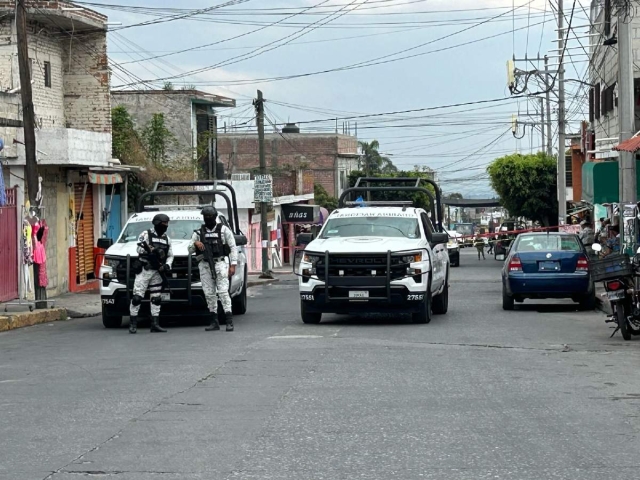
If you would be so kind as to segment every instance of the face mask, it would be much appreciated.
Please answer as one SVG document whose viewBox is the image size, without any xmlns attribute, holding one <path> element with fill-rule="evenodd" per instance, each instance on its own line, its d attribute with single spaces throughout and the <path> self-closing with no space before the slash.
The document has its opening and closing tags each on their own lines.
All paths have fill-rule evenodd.
<svg viewBox="0 0 640 480">
<path fill-rule="evenodd" d="M 161 236 L 162 235 L 167 231 L 168 227 L 168 225 L 163 224 L 159 224 L 155 226 L 155 230 L 157 234 Z"/>
<path fill-rule="evenodd" d="M 210 229 L 212 229 L 216 224 L 216 217 L 206 216 L 208 217 L 204 217 L 204 222 L 206 227 Z"/>
</svg>

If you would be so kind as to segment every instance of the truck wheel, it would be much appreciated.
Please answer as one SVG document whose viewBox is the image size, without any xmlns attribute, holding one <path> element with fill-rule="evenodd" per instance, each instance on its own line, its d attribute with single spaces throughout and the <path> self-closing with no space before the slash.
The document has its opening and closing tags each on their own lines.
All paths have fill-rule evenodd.
<svg viewBox="0 0 640 480">
<path fill-rule="evenodd" d="M 433 298 L 432 305 L 432 309 L 434 314 L 446 314 L 448 310 L 448 277 L 445 281 L 445 285 L 442 292 L 438 295 Z"/>
<path fill-rule="evenodd" d="M 430 283 L 427 290 L 425 293 L 425 298 L 418 312 L 412 314 L 412 319 L 413 323 L 420 324 L 428 324 L 432 319 L 432 308 L 431 287 Z"/>
<path fill-rule="evenodd" d="M 120 328 L 122 324 L 122 316 L 109 315 L 107 314 L 103 311 L 102 318 L 104 327 L 110 329 Z"/>
<path fill-rule="evenodd" d="M 300 304 L 301 312 L 301 318 L 304 324 L 317 324 L 321 322 L 322 313 L 314 312 L 309 312 L 305 304 L 301 300 Z"/>
<path fill-rule="evenodd" d="M 244 276 L 244 282 L 243 287 L 239 295 L 233 298 L 232 299 L 232 313 L 235 315 L 242 315 L 246 313 L 247 307 L 247 268 L 245 265 Z"/>
</svg>

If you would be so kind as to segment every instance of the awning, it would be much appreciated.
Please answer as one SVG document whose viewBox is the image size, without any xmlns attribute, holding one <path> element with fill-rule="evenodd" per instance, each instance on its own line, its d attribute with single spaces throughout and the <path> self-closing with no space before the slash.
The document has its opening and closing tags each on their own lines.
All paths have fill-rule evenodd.
<svg viewBox="0 0 640 480">
<path fill-rule="evenodd" d="M 635 136 L 631 138 L 622 142 L 618 145 L 612 148 L 613 150 L 634 153 L 640 150 L 640 136 Z"/>
<path fill-rule="evenodd" d="M 89 172 L 88 175 L 89 182 L 93 184 L 110 185 L 118 184 L 123 182 L 122 176 L 118 173 L 103 173 Z"/>
<path fill-rule="evenodd" d="M 618 203 L 619 199 L 619 174 L 618 161 L 606 161 L 602 162 L 586 162 L 582 168 L 582 200 L 594 205 L 597 204 Z M 640 160 L 636 160 L 636 189 L 640 184 Z"/>
</svg>

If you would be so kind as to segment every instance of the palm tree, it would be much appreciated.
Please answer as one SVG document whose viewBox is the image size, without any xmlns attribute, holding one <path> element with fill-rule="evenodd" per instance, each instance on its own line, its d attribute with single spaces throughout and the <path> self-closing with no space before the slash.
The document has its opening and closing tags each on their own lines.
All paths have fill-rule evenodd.
<svg viewBox="0 0 640 480">
<path fill-rule="evenodd" d="M 378 140 L 373 140 L 370 142 L 359 141 L 358 144 L 361 150 L 364 170 L 366 175 L 369 176 L 381 173 L 392 173 L 397 171 L 397 167 L 395 167 L 389 158 L 381 155 L 378 150 L 380 146 Z"/>
</svg>

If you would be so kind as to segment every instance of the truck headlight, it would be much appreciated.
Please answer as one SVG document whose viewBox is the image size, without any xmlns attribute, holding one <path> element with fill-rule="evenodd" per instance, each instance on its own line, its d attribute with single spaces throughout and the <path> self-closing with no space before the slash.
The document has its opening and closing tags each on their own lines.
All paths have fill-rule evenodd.
<svg viewBox="0 0 640 480">
<path fill-rule="evenodd" d="M 103 262 L 103 266 L 115 269 L 120 265 L 121 260 L 116 258 L 111 258 L 105 257 L 104 261 Z"/>
<path fill-rule="evenodd" d="M 421 262 L 423 257 L 423 256 L 422 252 L 417 252 L 415 253 L 405 254 L 395 257 L 400 259 L 403 263 L 408 264 L 412 263 Z"/>
<path fill-rule="evenodd" d="M 314 265 L 323 258 L 322 257 L 322 256 L 317 254 L 307 253 L 305 252 L 303 255 L 302 262 L 307 263 Z"/>
</svg>

